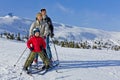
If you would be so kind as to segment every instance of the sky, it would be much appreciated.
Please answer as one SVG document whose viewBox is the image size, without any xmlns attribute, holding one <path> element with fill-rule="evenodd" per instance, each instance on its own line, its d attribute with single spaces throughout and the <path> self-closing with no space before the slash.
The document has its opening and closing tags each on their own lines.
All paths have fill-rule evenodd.
<svg viewBox="0 0 120 80">
<path fill-rule="evenodd" d="M 47 15 L 51 18 L 53 22 L 56 22 L 70 25 L 75 26 L 83 27 L 88 28 L 93 28 L 105 30 L 110 31 L 120 31 L 120 0 L 0 0 L 0 16 L 5 16 L 7 14 L 11 12 L 16 16 L 23 17 L 21 18 L 26 18 L 30 19 L 35 20 L 36 13 L 37 14 L 40 10 L 42 8 L 46 8 L 47 10 Z"/>
</svg>

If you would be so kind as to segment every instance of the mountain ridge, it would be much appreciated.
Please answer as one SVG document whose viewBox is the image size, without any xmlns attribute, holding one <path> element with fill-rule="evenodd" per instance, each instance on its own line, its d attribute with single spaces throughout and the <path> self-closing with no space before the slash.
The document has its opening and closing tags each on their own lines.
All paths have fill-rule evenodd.
<svg viewBox="0 0 120 80">
<path fill-rule="evenodd" d="M 108 39 L 119 40 L 120 38 L 119 36 L 120 32 L 109 31 L 99 30 L 100 29 L 87 28 L 75 26 L 72 26 L 56 22 L 53 22 L 54 28 L 55 38 L 61 40 L 69 40 L 73 41 L 86 40 L 104 39 Z M 34 20 L 27 19 L 18 17 L 19 16 L 15 16 L 5 15 L 7 16 L 0 17 L 0 33 L 4 32 L 4 31 L 17 34 L 18 32 L 22 34 L 23 35 L 25 35 L 29 33 L 29 30 L 30 26 Z"/>
</svg>

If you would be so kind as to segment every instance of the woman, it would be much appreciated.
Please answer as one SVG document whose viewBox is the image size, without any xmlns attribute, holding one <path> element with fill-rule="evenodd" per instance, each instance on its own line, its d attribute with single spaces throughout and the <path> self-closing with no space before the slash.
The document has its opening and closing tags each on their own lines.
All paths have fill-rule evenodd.
<svg viewBox="0 0 120 80">
<path fill-rule="evenodd" d="M 41 26 L 40 21 L 42 20 L 42 16 L 41 13 L 38 13 L 36 16 L 36 21 L 32 23 L 32 24 L 29 31 L 29 37 L 31 38 L 33 35 L 33 29 L 35 28 L 39 28 L 39 30 Z M 38 60 L 38 55 L 37 53 L 34 60 L 35 64 L 37 64 Z"/>
<path fill-rule="evenodd" d="M 50 35 L 49 27 L 47 23 L 42 21 L 42 14 L 40 13 L 39 12 L 36 16 L 36 21 L 32 23 L 31 27 L 30 28 L 30 32 L 29 30 L 30 34 L 29 32 L 31 38 L 33 35 L 33 29 L 35 28 L 39 28 L 40 30 L 40 36 L 44 38 L 44 39 L 48 38 L 49 33 Z M 38 61 L 38 57 L 37 53 L 34 61 L 36 64 Z M 47 49 L 47 55 L 49 59 L 48 53 L 48 51 Z M 47 44 L 47 41 L 46 42 Z M 46 48 L 47 48 L 47 47 L 46 46 Z"/>
</svg>

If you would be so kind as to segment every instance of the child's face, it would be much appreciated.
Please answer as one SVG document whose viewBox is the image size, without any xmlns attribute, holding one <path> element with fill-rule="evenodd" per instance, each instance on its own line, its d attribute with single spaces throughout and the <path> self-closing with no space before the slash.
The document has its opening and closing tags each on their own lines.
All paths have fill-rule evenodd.
<svg viewBox="0 0 120 80">
<path fill-rule="evenodd" d="M 35 35 L 37 37 L 41 34 L 38 32 L 36 32 Z"/>
</svg>

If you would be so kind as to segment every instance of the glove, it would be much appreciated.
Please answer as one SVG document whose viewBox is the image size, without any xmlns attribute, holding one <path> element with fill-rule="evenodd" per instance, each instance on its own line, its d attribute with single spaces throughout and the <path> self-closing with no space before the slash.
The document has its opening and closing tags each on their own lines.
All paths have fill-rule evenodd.
<svg viewBox="0 0 120 80">
<path fill-rule="evenodd" d="M 42 49 L 42 53 L 43 52 L 45 57 L 47 57 L 47 54 L 46 49 Z"/>
<path fill-rule="evenodd" d="M 50 36 L 52 39 L 54 37 L 54 33 L 51 33 Z"/>
<path fill-rule="evenodd" d="M 46 53 L 46 49 L 43 49 L 43 52 Z"/>
<path fill-rule="evenodd" d="M 46 36 L 43 36 L 44 39 L 46 39 Z"/>
<path fill-rule="evenodd" d="M 29 48 L 31 52 L 32 51 L 35 49 L 32 47 Z"/>
</svg>

